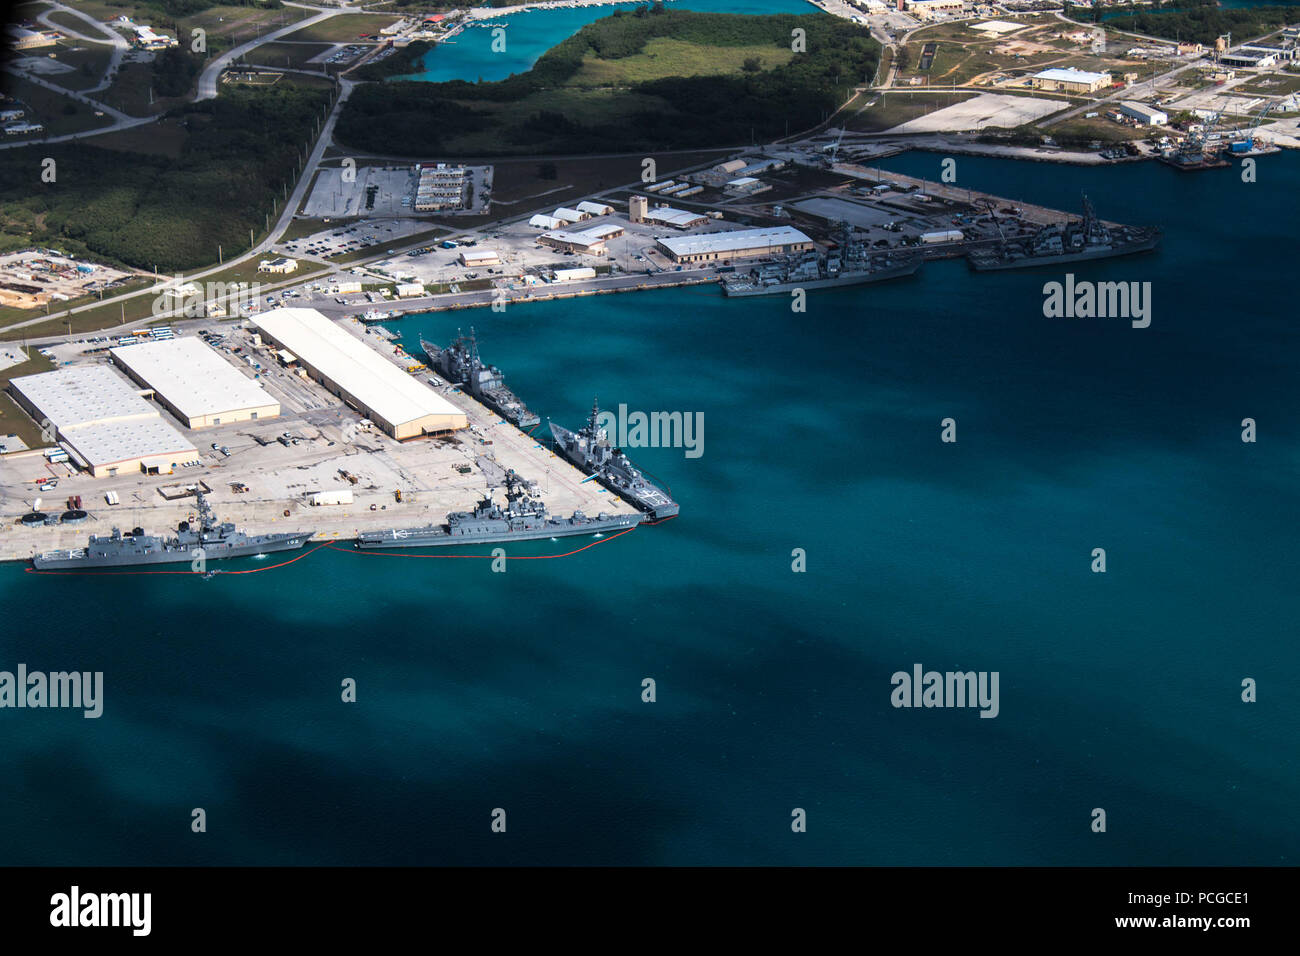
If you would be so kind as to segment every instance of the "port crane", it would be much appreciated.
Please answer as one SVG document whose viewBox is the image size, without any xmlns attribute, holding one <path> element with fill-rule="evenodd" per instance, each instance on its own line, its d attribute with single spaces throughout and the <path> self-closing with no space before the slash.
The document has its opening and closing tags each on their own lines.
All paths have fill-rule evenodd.
<svg viewBox="0 0 1300 956">
<path fill-rule="evenodd" d="M 1279 104 L 1275 101 L 1266 104 L 1256 115 L 1244 135 L 1232 142 L 1229 148 L 1232 153 L 1237 154 L 1250 152 L 1254 147 L 1254 132 L 1270 112 Z"/>
<path fill-rule="evenodd" d="M 844 127 L 841 127 L 834 143 L 824 148 L 826 153 L 825 162 L 828 167 L 833 167 L 838 158 L 838 152 L 844 133 Z"/>
</svg>

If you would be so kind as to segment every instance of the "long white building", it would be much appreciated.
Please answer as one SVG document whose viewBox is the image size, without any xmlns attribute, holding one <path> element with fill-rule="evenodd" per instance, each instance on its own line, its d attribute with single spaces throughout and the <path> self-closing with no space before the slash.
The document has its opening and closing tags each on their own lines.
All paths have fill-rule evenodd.
<svg viewBox="0 0 1300 956">
<path fill-rule="evenodd" d="M 658 246 L 676 262 L 727 262 L 734 259 L 756 258 L 814 249 L 814 243 L 808 236 L 793 227 L 781 226 L 737 230 L 719 233 L 661 238 L 656 240 Z"/>
<path fill-rule="evenodd" d="M 280 404 L 258 383 L 241 372 L 210 347 L 194 336 L 112 348 L 110 353 L 114 362 L 138 383 L 154 390 L 161 404 L 190 429 L 277 417 L 281 412 Z"/>
<path fill-rule="evenodd" d="M 15 400 L 39 425 L 48 422 L 59 442 L 77 464 L 98 478 L 136 471 L 152 474 L 168 474 L 177 466 L 197 461 L 199 456 L 194 444 L 163 419 L 156 407 L 141 397 L 127 381 L 105 366 L 64 368 L 11 380 L 10 390 Z"/>
<path fill-rule="evenodd" d="M 297 356 L 300 366 L 327 389 L 400 441 L 428 434 L 444 434 L 469 426 L 465 413 L 364 342 L 313 308 L 280 308 L 256 315 L 251 321 L 265 339 Z"/>
</svg>

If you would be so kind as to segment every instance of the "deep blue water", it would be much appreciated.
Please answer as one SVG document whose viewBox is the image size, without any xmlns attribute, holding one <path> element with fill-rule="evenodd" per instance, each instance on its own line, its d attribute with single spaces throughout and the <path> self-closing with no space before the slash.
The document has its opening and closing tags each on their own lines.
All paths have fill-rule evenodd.
<svg viewBox="0 0 1300 956">
<path fill-rule="evenodd" d="M 1152 163 L 1097 170 L 960 157 L 959 183 L 1071 209 L 1085 188 L 1106 217 L 1163 224 L 1167 239 L 1158 254 L 1075 268 L 1079 278 L 1151 281 L 1155 313 L 1149 330 L 1111 319 L 1044 319 L 1041 284 L 1060 273 L 975 275 L 958 263 L 929 264 L 917 280 L 810 295 L 807 314 L 792 314 L 783 299 L 725 300 L 710 288 L 642 293 L 405 319 L 393 324 L 410 347 L 474 321 L 484 350 L 537 412 L 576 426 L 592 400 L 705 414 L 704 456 L 647 448 L 634 455 L 682 500 L 682 517 L 557 561 L 515 561 L 500 575 L 481 560 L 404 560 L 322 551 L 284 569 L 243 577 L 43 578 L 0 566 L 0 667 L 102 669 L 107 685 L 104 717 L 90 721 L 68 711 L 0 711 L 0 842 L 5 863 L 1295 864 L 1300 851 L 1293 810 L 1300 798 L 1296 559 L 1300 449 L 1291 198 L 1300 186 L 1300 156 L 1264 157 L 1253 185 L 1229 171 L 1185 175 Z M 891 708 L 890 675 L 917 662 L 937 670 L 998 670 L 1001 714 Z M 887 165 L 916 174 L 938 174 L 940 155 L 911 154 Z M 207 809 L 209 833 L 189 832 L 191 808 Z M 958 420 L 957 444 L 939 442 L 941 418 Z M 358 703 L 339 702 L 342 678 L 359 681 Z M 489 833 L 494 807 L 508 810 L 508 834 Z M 1107 549 L 1108 573 L 1089 573 L 1092 548 Z M 1259 442 L 1239 441 L 1242 418 L 1258 420 Z M 1108 833 L 1089 832 L 1092 808 L 1108 811 Z M 658 702 L 640 702 L 641 678 L 658 680 Z M 793 807 L 808 810 L 808 833 L 790 832 Z M 1259 703 L 1240 702 L 1244 677 L 1258 681 Z M 512 548 L 511 555 L 569 550 L 551 543 Z M 792 548 L 807 549 L 807 573 L 791 573 Z"/>
<path fill-rule="evenodd" d="M 620 4 L 511 13 L 489 23 L 491 27 L 505 24 L 505 49 L 493 51 L 493 32 L 492 28 L 476 27 L 464 30 L 450 42 L 438 45 L 424 56 L 423 72 L 399 78 L 439 82 L 457 79 L 492 81 L 529 69 L 542 54 L 589 23 L 620 10 L 630 12 L 634 5 Z M 671 0 L 669 8 L 737 14 L 817 13 L 818 9 L 806 0 Z"/>
</svg>

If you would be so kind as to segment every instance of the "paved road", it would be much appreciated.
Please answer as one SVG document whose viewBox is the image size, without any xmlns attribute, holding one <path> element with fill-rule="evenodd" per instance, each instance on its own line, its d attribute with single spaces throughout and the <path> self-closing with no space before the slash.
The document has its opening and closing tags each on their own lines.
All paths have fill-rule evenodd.
<svg viewBox="0 0 1300 956">
<path fill-rule="evenodd" d="M 54 0 L 49 0 L 55 9 L 44 11 L 37 19 L 48 26 L 86 42 L 112 46 L 111 59 L 99 84 L 84 91 L 88 93 L 100 92 L 110 86 L 124 55 L 130 48 L 130 44 L 115 30 L 102 24 L 95 18 L 77 9 L 65 5 Z M 100 37 L 78 33 L 63 25 L 51 22 L 47 17 L 56 10 L 72 15 L 95 27 Z M 106 35 L 108 39 L 102 39 Z"/>
<path fill-rule="evenodd" d="M 263 44 L 333 17 L 344 11 L 338 9 L 324 10 L 303 4 L 287 3 L 284 5 L 319 11 L 316 15 L 298 21 L 249 41 L 222 54 L 212 60 L 200 75 L 196 102 L 216 97 L 219 78 L 222 72 L 233 62 Z"/>
</svg>

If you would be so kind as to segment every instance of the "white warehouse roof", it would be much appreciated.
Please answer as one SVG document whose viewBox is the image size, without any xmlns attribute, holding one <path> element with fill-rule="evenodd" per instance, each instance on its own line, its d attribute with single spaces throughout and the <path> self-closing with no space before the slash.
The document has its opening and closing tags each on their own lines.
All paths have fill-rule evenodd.
<svg viewBox="0 0 1300 956">
<path fill-rule="evenodd" d="M 244 375 L 199 339 L 191 336 L 110 349 L 114 360 L 145 382 L 189 419 L 247 409 L 259 409 L 278 404 L 258 383 Z"/>
<path fill-rule="evenodd" d="M 411 422 L 430 415 L 465 416 L 462 411 L 314 308 L 280 308 L 255 315 L 252 319 L 254 325 L 296 356 L 395 426 Z"/>
<path fill-rule="evenodd" d="M 783 246 L 794 243 L 811 243 L 811 239 L 799 230 L 789 226 L 767 228 L 745 229 L 722 233 L 664 238 L 657 241 L 670 250 L 675 257 L 715 252 L 728 252 L 755 248 Z"/>
<path fill-rule="evenodd" d="M 566 225 L 566 222 L 553 216 L 542 214 L 535 214 L 529 221 L 529 225 L 533 227 L 539 227 L 545 229 L 558 229 Z"/>
<path fill-rule="evenodd" d="M 1109 74 L 1096 72 L 1081 71 L 1073 68 L 1051 68 L 1035 74 L 1035 78 L 1049 80 L 1090 84 L 1109 79 Z"/>
<path fill-rule="evenodd" d="M 158 411 L 121 377 L 103 365 L 84 367 L 71 367 L 12 379 L 11 384 L 59 430 L 97 422 L 158 417 Z"/>
<path fill-rule="evenodd" d="M 593 216 L 600 216 L 607 215 L 613 212 L 613 207 L 606 204 L 589 201 L 582 201 L 577 204 L 576 209 L 581 212 L 587 213 Z"/>
</svg>

